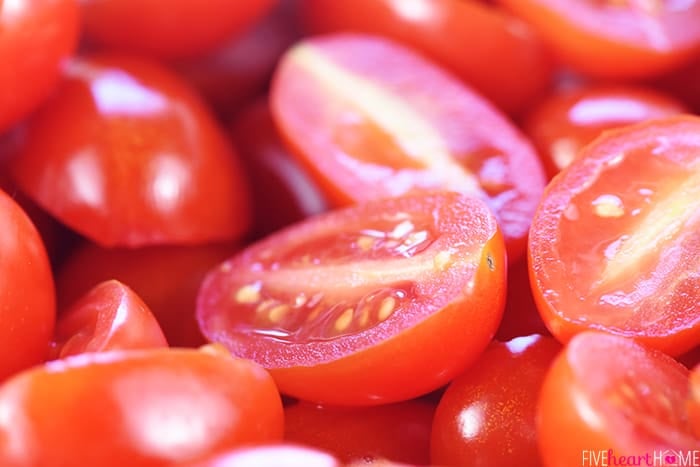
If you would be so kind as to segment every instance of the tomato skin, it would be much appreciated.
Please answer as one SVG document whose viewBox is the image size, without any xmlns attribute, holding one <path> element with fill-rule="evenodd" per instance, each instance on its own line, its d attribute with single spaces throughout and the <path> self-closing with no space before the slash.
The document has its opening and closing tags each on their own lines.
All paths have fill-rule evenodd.
<svg viewBox="0 0 700 467">
<path fill-rule="evenodd" d="M 407 464 L 426 465 L 430 464 L 429 445 L 431 428 L 435 405 L 418 399 L 404 402 L 371 407 L 345 408 L 317 405 L 305 402 L 300 402 L 285 408 L 285 441 L 311 446 L 329 452 L 345 463 L 364 461 L 366 464 L 381 459 Z"/>
<path fill-rule="evenodd" d="M 209 270 L 238 250 L 235 245 L 221 244 L 194 246 L 165 246 L 134 249 L 115 248 L 110 250 L 87 242 L 78 247 L 67 259 L 58 271 L 56 281 L 59 310 L 66 308 L 101 281 L 116 279 L 130 287 L 143 299 L 158 321 L 170 345 L 178 347 L 196 347 L 205 343 L 195 318 L 195 302 L 200 283 Z"/>
<path fill-rule="evenodd" d="M 0 275 L 3 279 L 0 283 L 0 380 L 28 367 L 41 362 L 45 359 L 55 322 L 55 296 L 54 283 L 47 254 L 39 234 L 24 211 L 4 191 L 0 190 L 0 271 Z"/>
<path fill-rule="evenodd" d="M 403 0 L 303 0 L 299 8 L 307 30 L 314 34 L 350 31 L 381 35 L 405 44 L 433 59 L 468 83 L 506 112 L 518 115 L 548 88 L 553 68 L 548 52 L 528 25 L 498 9 L 472 0 L 417 0 L 408 5 Z"/>
<path fill-rule="evenodd" d="M 379 198 L 392 197 L 423 190 L 450 190 L 481 197 L 495 213 L 506 242 L 509 261 L 515 261 L 524 252 L 531 219 L 545 185 L 543 169 L 534 148 L 516 127 L 494 107 L 452 75 L 404 46 L 381 37 L 358 34 L 337 34 L 303 40 L 286 53 L 276 71 L 271 89 L 270 102 L 272 113 L 281 135 L 290 149 L 308 169 L 333 206 L 343 206 Z M 376 66 L 387 62 L 390 66 Z"/>
<path fill-rule="evenodd" d="M 498 0 L 502 4 L 529 23 L 541 36 L 565 64 L 588 76 L 612 79 L 627 79 L 651 77 L 676 68 L 691 60 L 700 48 L 700 29 L 696 26 L 700 16 L 700 3 L 690 2 L 685 5 L 670 5 L 666 3 L 647 4 L 632 2 L 617 5 L 613 2 L 593 2 L 585 0 Z M 646 6 L 659 9 L 656 13 L 644 11 Z"/>
<path fill-rule="evenodd" d="M 170 59 L 195 56 L 209 51 L 224 42 L 231 36 L 239 35 L 267 11 L 274 4 L 274 0 L 251 0 L 243 2 L 235 0 L 212 0 L 205 2 L 194 0 L 178 0 L 174 1 L 154 0 L 99 0 L 80 3 L 83 20 L 83 31 L 88 41 L 105 48 L 163 59 Z"/>
<path fill-rule="evenodd" d="M 173 73 L 152 62 L 130 57 L 112 55 L 76 59 L 66 66 L 63 82 L 57 92 L 28 123 L 22 147 L 11 163 L 12 172 L 21 189 L 53 215 L 76 231 L 104 246 L 142 246 L 156 244 L 192 244 L 239 238 L 250 227 L 250 214 L 248 187 L 237 157 L 224 133 L 194 91 Z"/>
<path fill-rule="evenodd" d="M 690 423 L 693 431 L 696 437 L 700 439 L 700 365 L 696 365 L 692 370 L 689 378 L 690 380 L 690 392 L 688 406 L 687 404 Z"/>
<path fill-rule="evenodd" d="M 280 443 L 260 446 L 239 448 L 227 453 L 219 454 L 207 459 L 179 465 L 179 467 L 343 467 L 341 463 L 330 454 L 309 447 L 287 443 Z"/>
<path fill-rule="evenodd" d="M 16 376 L 0 388 L 0 405 L 9 409 L 0 424 L 0 432 L 4 439 L 18 441 L 0 446 L 0 461 L 4 466 L 41 465 L 164 466 L 250 443 L 275 442 L 281 440 L 283 428 L 283 412 L 279 394 L 269 374 L 249 361 L 188 349 L 155 350 L 85 354 L 51 362 Z"/>
<path fill-rule="evenodd" d="M 502 316 L 505 294 L 505 256 L 503 240 L 492 213 L 481 201 L 455 193 L 438 192 L 370 202 L 316 216 L 259 241 L 210 272 L 198 294 L 197 314 L 203 333 L 211 340 L 224 344 L 233 354 L 257 361 L 270 370 L 282 393 L 306 400 L 332 405 L 376 405 L 415 398 L 445 384 L 475 360 L 493 336 Z M 396 230 L 393 212 L 402 214 L 415 232 L 431 231 L 431 242 L 407 257 L 382 240 L 364 250 L 361 231 Z M 360 325 L 365 303 L 378 310 L 380 303 L 370 301 L 378 293 L 395 293 L 389 315 Z M 299 295 L 315 296 L 322 290 L 315 315 L 316 299 L 296 305 Z M 357 312 L 344 322 L 347 306 Z M 278 311 L 285 312 L 288 324 L 280 323 Z M 348 329 L 348 333 L 338 335 L 333 329 Z M 452 251 L 446 264 L 444 251 Z M 252 290 L 259 282 L 262 292 Z M 346 302 L 332 294 L 348 297 Z M 268 308 L 268 302 L 281 306 Z"/>
<path fill-rule="evenodd" d="M 694 347 L 700 339 L 700 316 L 697 309 L 698 279 L 691 271 L 697 254 L 693 236 L 693 209 L 680 209 L 694 202 L 689 192 L 695 186 L 691 179 L 697 171 L 695 154 L 700 146 L 700 121 L 697 117 L 682 115 L 638 124 L 607 132 L 584 149 L 576 160 L 549 183 L 533 222 L 529 240 L 530 279 L 537 307 L 548 329 L 562 342 L 567 342 L 576 334 L 589 329 L 595 329 L 633 338 L 676 357 Z M 657 236 L 656 229 L 667 224 L 671 230 Z M 595 203 L 604 197 L 603 210 Z M 668 220 L 668 216 L 684 220 Z"/>
<path fill-rule="evenodd" d="M 113 350 L 124 350 L 168 347 L 167 342 L 157 321 L 145 303 L 130 288 L 116 280 L 109 280 L 96 285 L 61 315 L 57 325 L 51 350 L 52 358 L 62 358 L 88 352 L 101 352 Z"/>
<path fill-rule="evenodd" d="M 508 465 L 537 466 L 541 465 L 535 433 L 535 407 L 541 385 L 551 362 L 561 349 L 561 345 L 551 337 L 533 335 L 512 340 L 507 343 L 493 342 L 475 364 L 452 382 L 438 404 L 433 424 L 431 447 L 431 463 L 438 465 L 458 465 L 485 466 Z"/>
<path fill-rule="evenodd" d="M 547 174 L 550 179 L 569 164 L 583 147 L 591 142 L 604 131 L 647 120 L 675 115 L 688 112 L 686 107 L 679 101 L 655 89 L 636 86 L 612 86 L 590 85 L 571 90 L 566 90 L 552 94 L 535 108 L 527 117 L 524 126 L 526 131 L 542 157 Z"/>
<path fill-rule="evenodd" d="M 643 456 L 667 450 L 680 451 L 700 449 L 700 440 L 691 434 L 684 403 L 688 394 L 688 370 L 671 358 L 659 351 L 645 347 L 627 338 L 592 331 L 577 335 L 554 361 L 545 378 L 540 395 L 537 410 L 537 432 L 540 449 L 546 467 L 581 465 L 584 453 L 611 451 L 618 456 Z"/>
<path fill-rule="evenodd" d="M 245 108 L 236 116 L 231 125 L 233 139 L 244 163 L 251 182 L 254 214 L 253 229 L 254 237 L 259 238 L 312 215 L 318 214 L 328 209 L 328 202 L 320 190 L 314 183 L 305 167 L 301 166 L 284 145 L 274 124 L 270 111 L 267 99 L 260 99 Z"/>
<path fill-rule="evenodd" d="M 79 32 L 79 10 L 76 0 L 19 0 L 3 6 L 0 1 L 0 56 L 3 62 L 0 72 L 0 134 L 8 129 L 38 107 L 47 98 L 59 79 L 59 64 L 73 52 L 76 46 Z"/>
</svg>

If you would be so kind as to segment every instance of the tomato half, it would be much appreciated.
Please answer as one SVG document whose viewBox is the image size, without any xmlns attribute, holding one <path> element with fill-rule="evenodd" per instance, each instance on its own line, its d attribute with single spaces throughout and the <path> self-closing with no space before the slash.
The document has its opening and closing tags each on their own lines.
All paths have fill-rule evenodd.
<svg viewBox="0 0 700 467">
<path fill-rule="evenodd" d="M 80 2 L 83 21 L 83 33 L 88 41 L 109 49 L 166 59 L 195 56 L 209 51 L 221 44 L 231 37 L 242 33 L 274 4 L 274 0 L 208 0 L 203 2 L 198 0 L 101 0 Z"/>
<path fill-rule="evenodd" d="M 2 133 L 38 107 L 49 95 L 59 80 L 60 72 L 60 62 L 71 54 L 75 49 L 79 33 L 79 10 L 76 0 L 14 0 L 0 3 L 0 55 L 2 62 L 0 69 L 0 133 Z"/>
<path fill-rule="evenodd" d="M 551 362 L 561 349 L 561 345 L 553 338 L 534 335 L 514 339 L 506 343 L 495 342 L 483 353 L 478 362 L 452 382 L 438 404 L 433 423 L 431 446 L 431 463 L 437 465 L 467 465 L 477 467 L 508 466 L 539 467 L 541 463 L 535 431 L 535 415 L 536 403 L 543 380 Z"/>
<path fill-rule="evenodd" d="M 700 342 L 700 275 L 697 267 L 700 256 L 700 208 L 700 117 L 680 116 L 640 124 L 606 133 L 583 150 L 575 161 L 549 184 L 532 225 L 529 248 L 531 283 L 539 311 L 553 335 L 565 342 L 578 332 L 587 329 L 598 329 L 638 339 L 649 345 L 675 355 L 685 352 Z"/>
<path fill-rule="evenodd" d="M 335 35 L 303 41 L 287 52 L 276 72 L 271 93 L 271 108 L 277 124 L 290 147 L 310 169 L 332 202 L 342 205 L 383 197 L 390 197 L 421 189 L 445 189 L 478 196 L 487 202 L 496 215 L 505 238 L 510 260 L 515 260 L 523 252 L 530 222 L 545 183 L 541 164 L 533 148 L 517 129 L 493 107 L 450 74 L 403 46 L 379 37 L 360 35 Z"/>
<path fill-rule="evenodd" d="M 499 9 L 471 0 L 304 0 L 300 2 L 300 12 L 306 29 L 312 33 L 355 32 L 376 34 L 398 41 L 423 53 L 465 81 L 506 112 L 519 114 L 548 88 L 553 68 L 548 51 L 540 39 L 527 24 Z"/>
<path fill-rule="evenodd" d="M 63 82 L 51 99 L 28 122 L 23 143 L 18 155 L 10 163 L 19 187 L 40 205 L 65 224 L 103 246 L 141 246 L 153 244 L 192 244 L 239 238 L 250 227 L 249 191 L 240 163 L 225 134 L 196 93 L 175 74 L 154 63 L 131 57 L 111 55 L 76 59 L 66 66 Z"/>
<path fill-rule="evenodd" d="M 53 358 L 62 358 L 87 352 L 102 352 L 112 350 L 123 350 L 167 347 L 167 342 L 156 319 L 141 298 L 127 286 L 115 280 L 109 280 L 96 285 L 62 314 L 57 324 L 51 352 Z"/>
<path fill-rule="evenodd" d="M 700 49 L 700 2 L 694 0 L 677 2 L 669 1 L 563 0 L 497 0 L 533 26 L 542 37 L 558 54 L 563 61 L 579 71 L 592 76 L 611 78 L 636 78 L 652 76 L 677 67 L 690 60 Z"/>
<path fill-rule="evenodd" d="M 493 214 L 482 201 L 455 193 L 443 192 L 374 201 L 316 216 L 263 239 L 213 270 L 204 281 L 198 297 L 198 318 L 203 332 L 210 340 L 223 343 L 235 355 L 252 359 L 270 370 L 282 392 L 302 399 L 337 405 L 373 405 L 413 398 L 444 385 L 477 358 L 493 336 L 501 318 L 505 296 L 505 248 Z"/>
<path fill-rule="evenodd" d="M 170 345 L 178 347 L 196 347 L 206 342 L 201 333 L 195 317 L 196 297 L 201 281 L 209 270 L 232 255 L 238 248 L 232 245 L 170 246 L 148 247 L 133 249 L 119 248 L 107 249 L 89 243 L 80 246 L 69 256 L 56 275 L 56 287 L 59 310 L 65 309 L 100 282 L 116 279 L 128 286 L 145 302 L 156 318 Z"/>
<path fill-rule="evenodd" d="M 188 349 L 158 349 L 84 354 L 54 361 L 17 375 L 0 387 L 0 406 L 3 410 L 0 425 L 0 464 L 9 467 L 30 466 L 71 466 L 98 465 L 106 467 L 143 467 L 172 465 L 247 444 L 281 441 L 283 429 L 283 412 L 279 394 L 269 374 L 252 362 L 227 356 L 217 352 Z"/>
<path fill-rule="evenodd" d="M 343 462 L 363 461 L 369 464 L 381 459 L 413 465 L 428 465 L 430 461 L 430 437 L 435 405 L 420 399 L 392 404 L 370 407 L 351 407 L 341 408 L 301 402 L 285 408 L 285 441 L 311 446 L 330 452 Z"/>
<path fill-rule="evenodd" d="M 581 149 L 600 135 L 603 131 L 656 118 L 660 118 L 687 112 L 686 107 L 679 101 L 661 91 L 637 86 L 598 86 L 592 85 L 553 93 L 533 110 L 526 119 L 525 130 L 542 156 L 545 167 L 550 178 L 571 163 Z"/>
<path fill-rule="evenodd" d="M 652 465 L 683 465 L 673 461 L 687 456 L 700 449 L 700 439 L 692 434 L 685 405 L 688 394 L 688 370 L 671 358 L 659 351 L 647 348 L 627 338 L 596 332 L 586 332 L 576 336 L 556 359 L 545 377 L 537 409 L 537 435 L 545 467 L 565 467 L 583 465 Z"/>
<path fill-rule="evenodd" d="M 28 367 L 39 363 L 45 359 L 55 323 L 55 312 L 54 283 L 48 257 L 39 234 L 26 214 L 4 191 L 0 190 L 0 275 L 1 279 L 0 284 L 0 380 Z"/>
</svg>

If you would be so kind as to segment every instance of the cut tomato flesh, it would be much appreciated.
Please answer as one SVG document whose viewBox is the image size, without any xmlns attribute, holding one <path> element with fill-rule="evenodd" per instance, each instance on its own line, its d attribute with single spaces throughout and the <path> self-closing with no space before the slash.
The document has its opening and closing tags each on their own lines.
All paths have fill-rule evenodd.
<svg viewBox="0 0 700 467">
<path fill-rule="evenodd" d="M 503 243 L 494 218 L 486 206 L 477 199 L 446 192 L 380 200 L 325 214 L 293 226 L 254 245 L 212 271 L 203 284 L 198 301 L 198 318 L 206 336 L 227 346 L 234 354 L 254 360 L 271 370 L 320 367 L 361 355 L 379 367 L 410 365 L 381 359 L 382 351 L 375 349 L 387 344 L 397 352 L 411 331 L 418 334 L 417 340 L 439 338 L 434 335 L 421 335 L 420 329 L 431 318 L 452 327 L 461 321 L 465 327 L 448 331 L 442 347 L 423 349 L 429 355 L 455 350 L 445 361 L 458 360 L 454 367 L 444 371 L 427 370 L 440 380 L 479 354 L 465 348 L 486 345 L 493 335 L 502 315 L 505 279 Z M 463 348 L 449 349 L 453 331 L 455 337 Z M 467 346 L 463 344 L 464 334 L 473 336 Z M 412 358 L 408 350 L 405 359 Z"/>
<path fill-rule="evenodd" d="M 271 105 L 276 122 L 293 151 L 309 168 L 334 204 L 342 205 L 405 194 L 417 190 L 449 190 L 476 196 L 484 200 L 495 213 L 505 237 L 510 259 L 514 259 L 522 253 L 530 220 L 544 186 L 543 169 L 532 147 L 513 125 L 494 108 L 455 78 L 411 51 L 379 37 L 347 34 L 306 40 L 288 51 L 278 69 L 271 94 Z"/>
<path fill-rule="evenodd" d="M 615 333 L 637 337 L 656 347 L 675 354 L 682 353 L 695 345 L 700 337 L 700 276 L 697 272 L 700 238 L 697 233 L 700 226 L 700 139 L 696 134 L 700 129 L 700 120 L 692 117 L 677 117 L 641 124 L 607 134 L 582 151 L 578 159 L 551 184 L 536 215 L 531 233 L 530 254 L 534 289 L 540 311 L 554 334 L 564 341 L 584 328 L 604 329 Z"/>
</svg>

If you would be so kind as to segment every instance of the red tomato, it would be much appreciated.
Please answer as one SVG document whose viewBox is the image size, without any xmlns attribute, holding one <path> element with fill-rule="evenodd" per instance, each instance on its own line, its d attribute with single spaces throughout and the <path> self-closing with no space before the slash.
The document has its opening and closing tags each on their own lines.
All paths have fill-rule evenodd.
<svg viewBox="0 0 700 467">
<path fill-rule="evenodd" d="M 246 444 L 281 441 L 283 427 L 283 412 L 279 394 L 269 374 L 252 362 L 216 353 L 185 349 L 161 349 L 155 350 L 85 354 L 51 362 L 16 376 L 0 387 L 0 405 L 4 413 L 0 420 L 0 464 L 7 467 L 32 466 L 66 466 L 141 467 L 170 465 Z"/>
<path fill-rule="evenodd" d="M 186 247 L 152 247 L 136 249 L 105 249 L 89 243 L 74 251 L 58 272 L 56 281 L 59 309 L 67 307 L 100 282 L 111 279 L 118 279 L 136 292 L 148 306 L 157 319 L 171 346 L 197 347 L 205 342 L 195 318 L 196 297 L 199 286 L 206 272 L 227 258 L 237 250 L 232 245 L 209 245 Z"/>
<path fill-rule="evenodd" d="M 403 43 L 423 53 L 468 83 L 506 112 L 519 113 L 527 108 L 549 85 L 553 68 L 547 51 L 538 37 L 526 23 L 495 8 L 470 0 L 301 0 L 301 13 L 305 25 L 312 33 L 326 33 L 342 31 L 351 31 L 382 35 Z"/>
<path fill-rule="evenodd" d="M 28 367 L 44 360 L 54 328 L 55 312 L 54 283 L 48 258 L 39 234 L 25 213 L 4 191 L 0 190 L 0 275 L 1 279 L 0 284 L 0 380 Z"/>
<path fill-rule="evenodd" d="M 664 464 L 654 460 L 654 456 L 666 456 L 687 455 L 700 448 L 700 440 L 692 435 L 685 407 L 688 391 L 688 370 L 671 358 L 659 351 L 647 348 L 626 338 L 595 332 L 586 332 L 576 336 L 556 359 L 545 377 L 537 408 L 537 436 L 545 467 L 589 465 L 654 465 L 678 465 L 671 456 Z"/>
<path fill-rule="evenodd" d="M 8 0 L 4 5 L 0 2 L 0 55 L 2 61 L 0 68 L 0 134 L 24 118 L 47 98 L 59 79 L 59 63 L 71 54 L 75 48 L 79 32 L 79 12 L 76 0 Z"/>
<path fill-rule="evenodd" d="M 482 354 L 477 363 L 451 383 L 438 405 L 433 424 L 431 447 L 431 463 L 438 465 L 467 465 L 477 467 L 510 466 L 539 467 L 541 463 L 535 432 L 535 408 L 541 385 L 549 365 L 562 347 L 554 338 L 533 335 L 514 339 L 506 343 L 495 342 Z"/>
<path fill-rule="evenodd" d="M 305 167 L 301 166 L 286 148 L 280 138 L 271 116 L 267 99 L 260 99 L 242 111 L 232 123 L 232 135 L 248 173 L 252 189 L 254 225 L 253 231 L 256 237 L 266 235 L 292 223 L 327 210 L 327 202 L 320 190 L 314 183 Z"/>
<path fill-rule="evenodd" d="M 299 33 L 295 22 L 291 21 L 293 4 L 289 1 L 282 1 L 273 11 L 246 31 L 242 37 L 235 36 L 225 44 L 205 55 L 191 59 L 176 61 L 176 70 L 198 89 L 212 106 L 224 115 L 231 115 L 238 107 L 258 94 L 263 92 L 282 53 L 298 39 Z"/>
<path fill-rule="evenodd" d="M 303 162 L 308 165 L 332 201 L 340 205 L 382 197 L 396 196 L 419 189 L 446 189 L 478 196 L 487 202 L 496 215 L 506 240 L 510 260 L 516 259 L 524 251 L 529 225 L 545 183 L 542 168 L 534 149 L 512 124 L 481 98 L 452 76 L 404 47 L 381 38 L 361 35 L 337 35 L 303 41 L 286 54 L 277 70 L 271 94 L 272 111 L 283 136 Z"/>
<path fill-rule="evenodd" d="M 677 2 L 636 0 L 630 1 L 551 0 L 499 0 L 499 2 L 530 23 L 566 64 L 587 75 L 609 78 L 633 78 L 646 77 L 675 68 L 690 60 L 700 49 L 700 2 L 693 0 Z"/>
<path fill-rule="evenodd" d="M 83 32 L 88 40 L 103 47 L 167 59 L 194 56 L 210 51 L 233 36 L 240 35 L 274 4 L 274 0 L 128 0 L 90 0 L 80 2 L 83 21 Z"/>
<path fill-rule="evenodd" d="M 565 90 L 551 95 L 530 113 L 525 124 L 525 129 L 541 155 L 549 177 L 553 176 L 571 163 L 581 149 L 596 138 L 604 131 L 651 119 L 665 117 L 686 112 L 685 105 L 670 96 L 655 90 L 641 87 L 623 86 L 585 86 L 572 90 Z"/>
<path fill-rule="evenodd" d="M 523 258 L 508 266 L 507 292 L 506 303 L 502 320 L 495 337 L 502 341 L 507 341 L 517 337 L 528 336 L 534 334 L 548 335 L 549 333 L 537 309 L 530 285 L 528 262 Z"/>
<path fill-rule="evenodd" d="M 207 459 L 179 465 L 179 467 L 342 467 L 341 463 L 330 454 L 308 447 L 289 444 L 274 444 L 236 449 L 228 453 L 219 454 Z"/>
<path fill-rule="evenodd" d="M 57 325 L 51 352 L 53 358 L 62 358 L 88 352 L 102 352 L 112 350 L 123 350 L 167 347 L 167 342 L 156 319 L 141 298 L 127 286 L 114 279 L 98 284 L 83 296 L 61 315 Z"/>
<path fill-rule="evenodd" d="M 690 423 L 694 433 L 697 438 L 700 438 L 700 366 L 695 366 L 690 376 L 690 401 L 688 407 Z"/>
<path fill-rule="evenodd" d="M 210 340 L 222 343 L 236 355 L 255 360 L 270 370 L 282 392 L 302 399 L 337 405 L 374 405 L 413 398 L 442 386 L 474 361 L 490 341 L 501 319 L 505 294 L 505 259 L 503 241 L 492 213 L 480 200 L 453 193 L 433 193 L 375 201 L 316 216 L 270 236 L 253 245 L 212 271 L 206 278 L 199 293 L 197 313 L 202 331 Z"/>
<path fill-rule="evenodd" d="M 225 135 L 196 94 L 174 74 L 153 63 L 134 58 L 113 56 L 77 60 L 67 65 L 63 82 L 55 96 L 29 121 L 20 154 L 12 160 L 12 169 L 20 187 L 39 204 L 64 223 L 94 241 L 105 246 L 141 246 L 151 244 L 189 244 L 237 238 L 248 229 L 251 218 L 246 181 L 240 164 Z"/>
<path fill-rule="evenodd" d="M 418 465 L 426 465 L 430 463 L 429 448 L 431 429 L 435 408 L 433 404 L 418 399 L 404 402 L 373 407 L 345 408 L 323 406 L 302 402 L 285 408 L 285 441 L 311 446 L 330 452 L 343 462 L 363 461 L 367 463 L 382 459 Z"/>
<path fill-rule="evenodd" d="M 700 118 L 681 116 L 631 126 L 606 134 L 584 149 L 576 160 L 549 184 L 532 225 L 529 251 L 531 282 L 539 311 L 553 335 L 564 342 L 583 329 L 598 329 L 633 338 L 677 356 L 700 343 L 700 276 L 697 271 L 700 246 L 697 230 L 700 226 L 697 201 L 700 197 Z"/>
</svg>

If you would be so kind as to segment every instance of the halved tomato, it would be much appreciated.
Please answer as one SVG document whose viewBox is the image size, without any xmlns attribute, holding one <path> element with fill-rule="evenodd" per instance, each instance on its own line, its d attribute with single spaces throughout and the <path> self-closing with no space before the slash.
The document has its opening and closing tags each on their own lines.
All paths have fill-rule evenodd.
<svg viewBox="0 0 700 467">
<path fill-rule="evenodd" d="M 218 267 L 206 277 L 198 297 L 198 320 L 205 336 L 228 347 L 234 355 L 252 359 L 270 370 L 281 391 L 302 399 L 339 405 L 373 405 L 412 398 L 444 385 L 476 359 L 492 338 L 502 317 L 505 295 L 506 266 L 503 240 L 493 215 L 482 201 L 456 193 L 441 192 L 374 201 L 316 216 L 265 238 Z"/>
<path fill-rule="evenodd" d="M 403 46 L 375 36 L 346 34 L 304 40 L 288 52 L 277 69 L 271 93 L 271 108 L 277 124 L 291 148 L 310 169 L 332 201 L 342 205 L 383 197 L 397 196 L 419 189 L 445 189 L 477 196 L 486 201 L 497 217 L 505 238 L 510 261 L 516 258 L 524 251 L 529 225 L 545 183 L 541 164 L 532 146 L 512 124 L 491 105 L 455 77 Z"/>
<path fill-rule="evenodd" d="M 700 49 L 700 1 L 618 0 L 498 0 L 533 26 L 542 37 L 559 55 L 562 60 L 579 71 L 589 75 L 611 78 L 636 78 L 652 76 L 687 63 Z"/>
<path fill-rule="evenodd" d="M 685 405 L 688 395 L 688 370 L 670 357 L 657 350 L 646 348 L 630 339 L 597 332 L 587 332 L 576 336 L 556 359 L 545 377 L 537 408 L 537 435 L 545 467 L 600 465 L 694 465 L 690 463 L 679 464 L 681 455 L 685 459 L 700 448 L 700 439 L 692 434 Z"/>
<path fill-rule="evenodd" d="M 532 225 L 529 248 L 531 283 L 539 311 L 553 335 L 564 342 L 582 330 L 597 329 L 637 339 L 676 356 L 700 343 L 700 233 L 700 117 L 680 116 L 644 123 L 609 132 L 583 149 L 576 160 L 549 184 Z"/>
</svg>

